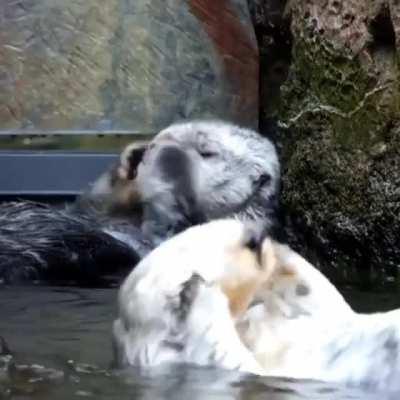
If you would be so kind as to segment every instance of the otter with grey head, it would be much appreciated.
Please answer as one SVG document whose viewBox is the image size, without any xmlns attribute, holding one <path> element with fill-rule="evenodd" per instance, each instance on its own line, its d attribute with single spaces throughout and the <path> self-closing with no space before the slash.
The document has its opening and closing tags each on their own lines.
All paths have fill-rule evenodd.
<svg viewBox="0 0 400 400">
<path fill-rule="evenodd" d="M 162 241 L 187 227 L 209 220 L 230 216 L 241 219 L 262 221 L 267 228 L 273 226 L 277 211 L 280 173 L 278 157 L 274 146 L 271 141 L 251 130 L 220 121 L 192 121 L 174 124 L 163 130 L 146 146 L 131 144 L 122 151 L 119 163 L 103 174 L 74 204 L 61 209 L 29 202 L 6 203 L 0 204 L 0 278 L 10 283 L 25 281 L 40 280 L 61 282 L 66 280 L 83 281 L 92 284 L 105 275 L 114 275 L 117 267 L 121 267 L 123 277 L 145 255 Z"/>
<path fill-rule="evenodd" d="M 261 220 L 268 226 L 272 225 L 278 203 L 278 193 L 280 172 L 278 159 L 274 145 L 270 141 L 251 130 L 217 121 L 196 121 L 173 125 L 160 132 L 150 145 L 137 169 L 136 183 L 144 204 L 156 209 L 156 216 L 171 213 L 169 222 L 180 221 L 185 214 L 209 220 L 234 215 L 240 219 Z M 153 219 L 145 214 L 144 222 L 146 229 Z M 185 161 L 181 163 L 174 161 L 180 158 Z M 185 168 L 179 168 L 182 163 Z M 184 178 L 177 179 L 180 175 Z"/>
</svg>

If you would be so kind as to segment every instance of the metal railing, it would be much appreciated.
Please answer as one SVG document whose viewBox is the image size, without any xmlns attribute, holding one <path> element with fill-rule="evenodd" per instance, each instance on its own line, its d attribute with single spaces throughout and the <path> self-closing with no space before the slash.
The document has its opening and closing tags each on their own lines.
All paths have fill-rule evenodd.
<svg viewBox="0 0 400 400">
<path fill-rule="evenodd" d="M 133 141 L 146 143 L 154 134 L 149 133 L 115 132 L 63 132 L 59 131 L 48 134 L 33 131 L 22 135 L 6 133 L 2 131 L 0 135 L 0 198 L 4 199 L 25 198 L 72 198 L 77 195 L 115 162 L 122 148 Z"/>
</svg>

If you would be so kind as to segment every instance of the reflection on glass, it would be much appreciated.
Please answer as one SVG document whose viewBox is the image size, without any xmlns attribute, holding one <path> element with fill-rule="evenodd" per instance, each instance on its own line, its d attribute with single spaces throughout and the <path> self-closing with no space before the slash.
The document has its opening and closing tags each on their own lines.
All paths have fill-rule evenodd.
<svg viewBox="0 0 400 400">
<path fill-rule="evenodd" d="M 134 142 L 146 142 L 150 140 L 152 135 L 145 134 L 141 135 L 98 135 L 89 134 L 85 135 L 6 135 L 0 136 L 0 150 L 63 150 L 86 151 L 109 152 L 119 152 L 128 144 Z"/>
<path fill-rule="evenodd" d="M 109 0 L 105 1 L 91 0 L 1 0 L 0 5 L 0 133 L 9 134 L 55 131 L 109 133 L 156 132 L 175 120 L 203 117 L 216 117 L 228 119 L 252 126 L 256 125 L 258 109 L 258 55 L 255 37 L 249 16 L 246 0 L 226 0 L 219 2 L 200 0 Z"/>
</svg>

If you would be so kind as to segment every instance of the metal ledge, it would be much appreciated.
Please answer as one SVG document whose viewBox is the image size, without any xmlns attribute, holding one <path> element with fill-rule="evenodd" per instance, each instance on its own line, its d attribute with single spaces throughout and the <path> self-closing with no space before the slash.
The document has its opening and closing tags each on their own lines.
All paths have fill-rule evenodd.
<svg viewBox="0 0 400 400">
<path fill-rule="evenodd" d="M 0 151 L 0 196 L 4 198 L 39 197 L 62 197 L 66 198 L 76 196 L 110 166 L 118 158 L 118 154 L 107 153 L 52 151 Z"/>
</svg>

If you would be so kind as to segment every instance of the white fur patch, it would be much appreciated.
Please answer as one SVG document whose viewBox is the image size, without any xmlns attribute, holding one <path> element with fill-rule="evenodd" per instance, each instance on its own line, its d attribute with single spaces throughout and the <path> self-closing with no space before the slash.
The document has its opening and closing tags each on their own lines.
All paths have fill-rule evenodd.
<svg viewBox="0 0 400 400">
<path fill-rule="evenodd" d="M 218 365 L 226 368 L 261 373 L 261 369 L 253 357 L 240 340 L 232 318 L 227 297 L 223 292 L 220 283 L 224 278 L 242 274 L 232 254 L 253 265 L 247 265 L 254 273 L 258 273 L 255 254 L 249 254 L 243 243 L 245 225 L 235 220 L 222 220 L 191 228 L 162 244 L 140 262 L 121 287 L 119 295 L 119 318 L 114 325 L 114 334 L 118 362 L 126 364 L 148 366 L 154 366 L 166 362 L 190 362 L 202 365 Z M 193 274 L 198 274 L 202 280 L 189 308 L 187 316 L 183 321 L 179 321 L 180 294 L 185 283 L 190 280 Z M 244 272 L 243 276 L 247 279 L 251 274 Z"/>
</svg>

